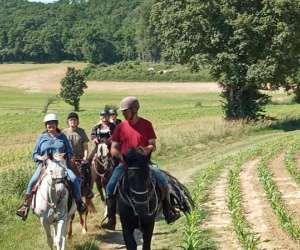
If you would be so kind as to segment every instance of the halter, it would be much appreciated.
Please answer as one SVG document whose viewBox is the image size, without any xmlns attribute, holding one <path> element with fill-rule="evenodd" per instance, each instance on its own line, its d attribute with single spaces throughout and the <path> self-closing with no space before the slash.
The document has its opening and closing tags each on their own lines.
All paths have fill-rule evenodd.
<svg viewBox="0 0 300 250">
<path fill-rule="evenodd" d="M 95 162 L 96 162 L 102 166 L 104 166 L 104 162 L 99 159 L 102 157 L 107 157 L 108 163 L 109 166 L 113 166 L 113 162 L 111 157 L 109 157 L 109 151 L 106 144 L 104 143 L 100 143 L 98 146 L 96 155 L 95 154 L 94 160 L 94 164 L 92 164 L 94 169 L 95 173 L 102 178 L 103 178 L 106 172 L 109 168 L 104 168 L 104 172 L 102 173 L 100 173 L 97 169 Z M 104 145 L 105 145 L 107 152 L 107 154 L 105 155 L 103 155 L 103 149 Z M 97 154 L 98 157 L 96 157 Z M 100 150 L 100 154 L 99 152 Z"/>
<path fill-rule="evenodd" d="M 159 199 L 155 188 L 155 184 L 151 179 L 150 183 L 151 183 L 150 191 L 148 188 L 144 191 L 137 191 L 135 190 L 131 187 L 129 188 L 131 192 L 138 195 L 142 195 L 149 194 L 146 200 L 144 201 L 138 201 L 131 197 L 126 193 L 123 193 L 121 188 L 119 187 L 120 183 L 119 181 L 118 187 L 120 196 L 120 197 L 123 201 L 123 202 L 131 207 L 133 211 L 135 216 L 140 217 L 138 213 L 134 204 L 141 204 L 139 205 L 147 204 L 148 212 L 149 213 L 145 215 L 148 216 L 152 216 L 157 212 L 159 205 Z M 154 198 L 155 204 L 154 208 L 150 211 L 149 204 L 154 193 L 155 200 Z M 138 170 L 141 168 L 135 167 L 130 167 L 127 169 L 134 170 Z M 122 182 L 122 186 L 124 186 L 125 179 L 123 175 Z M 139 222 L 140 224 L 140 220 L 139 218 Z"/>
<path fill-rule="evenodd" d="M 49 201 L 49 197 L 50 199 L 51 200 L 52 196 L 52 192 L 50 191 L 54 190 L 55 185 L 60 184 L 64 184 L 67 176 L 66 170 L 66 166 L 62 164 L 60 160 L 57 160 L 54 158 L 50 160 L 56 164 L 56 167 L 65 169 L 65 176 L 63 177 L 56 178 L 52 175 L 53 173 L 51 169 L 50 169 L 48 173 L 46 169 L 45 173 L 45 177 L 48 176 L 52 177 L 51 178 L 51 182 L 48 181 L 50 180 L 46 180 L 49 187 L 47 198 L 41 193 L 40 194 L 42 198 L 47 204 L 48 206 L 56 212 L 57 207 L 63 199 L 66 193 L 67 192 L 63 192 L 62 195 L 58 195 L 58 199 L 56 204 L 52 201 Z M 42 166 L 45 167 L 46 167 L 46 165 Z"/>
</svg>

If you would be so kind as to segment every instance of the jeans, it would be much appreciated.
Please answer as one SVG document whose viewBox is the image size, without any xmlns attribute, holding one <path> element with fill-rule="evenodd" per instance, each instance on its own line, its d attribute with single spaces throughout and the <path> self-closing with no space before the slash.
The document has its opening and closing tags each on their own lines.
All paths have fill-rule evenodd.
<svg viewBox="0 0 300 250">
<path fill-rule="evenodd" d="M 120 163 L 114 170 L 110 179 L 106 187 L 106 191 L 107 197 L 108 197 L 113 195 L 117 184 L 119 180 L 125 171 L 125 167 L 123 163 Z M 160 187 L 164 188 L 168 186 L 168 180 L 167 176 L 156 167 L 150 165 L 150 169 L 152 172 L 155 179 Z"/>
<path fill-rule="evenodd" d="M 76 176 L 71 169 L 68 168 L 67 171 L 67 178 L 71 183 L 71 185 L 74 197 L 76 201 L 77 201 L 81 200 L 81 192 L 80 181 Z M 40 166 L 42 165 L 38 165 L 36 169 L 36 170 L 31 178 L 27 187 L 26 193 L 29 194 L 32 192 L 33 187 L 36 183 L 37 182 L 41 172 L 42 167 Z"/>
</svg>

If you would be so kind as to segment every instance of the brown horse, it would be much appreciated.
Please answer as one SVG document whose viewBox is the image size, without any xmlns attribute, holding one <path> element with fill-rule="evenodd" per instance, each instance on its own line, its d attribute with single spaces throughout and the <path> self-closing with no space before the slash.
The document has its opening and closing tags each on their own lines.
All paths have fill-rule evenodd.
<svg viewBox="0 0 300 250">
<path fill-rule="evenodd" d="M 92 188 L 92 180 L 91 167 L 89 163 L 81 160 L 76 160 L 73 165 L 73 170 L 77 177 L 81 178 L 81 191 L 82 195 L 85 199 L 85 202 L 87 206 L 87 210 L 84 214 L 80 214 L 80 223 L 82 227 L 82 233 L 86 235 L 87 229 L 87 218 L 89 213 L 93 213 L 96 212 L 95 207 L 92 201 L 93 196 L 92 198 L 91 192 Z M 72 237 L 72 223 L 75 216 L 75 213 L 71 218 L 69 226 L 68 235 L 69 238 Z"/>
<path fill-rule="evenodd" d="M 92 183 L 94 183 L 95 182 L 100 195 L 102 201 L 105 201 L 105 196 L 103 190 L 103 188 L 105 192 L 105 188 L 112 174 L 113 169 L 115 165 L 115 163 L 112 157 L 111 156 L 107 143 L 103 142 L 99 144 L 98 143 L 97 151 L 92 162 Z"/>
</svg>

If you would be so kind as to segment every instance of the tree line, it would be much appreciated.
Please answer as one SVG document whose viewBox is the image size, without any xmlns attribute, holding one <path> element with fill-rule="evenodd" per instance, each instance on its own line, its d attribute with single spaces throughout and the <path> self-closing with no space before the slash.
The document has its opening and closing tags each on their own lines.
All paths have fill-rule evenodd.
<svg viewBox="0 0 300 250">
<path fill-rule="evenodd" d="M 134 60 L 139 59 L 158 60 L 159 55 L 154 53 L 150 47 L 151 39 L 147 28 L 152 1 L 132 0 L 61 0 L 55 3 L 47 4 L 32 2 L 25 0 L 0 0 L 0 62 L 24 61 L 45 62 L 50 62 L 66 60 L 79 60 L 97 64 L 102 63 L 112 63 L 122 60 Z"/>
</svg>

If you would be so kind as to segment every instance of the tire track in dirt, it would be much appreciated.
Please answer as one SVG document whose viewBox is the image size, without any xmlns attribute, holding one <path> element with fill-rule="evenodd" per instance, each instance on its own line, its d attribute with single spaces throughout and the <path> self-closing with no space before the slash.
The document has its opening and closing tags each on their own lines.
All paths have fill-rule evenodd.
<svg viewBox="0 0 300 250">
<path fill-rule="evenodd" d="M 221 175 L 215 184 L 213 189 L 210 193 L 209 197 L 209 201 L 205 204 L 210 212 L 210 216 L 208 220 L 202 226 L 202 228 L 213 232 L 214 241 L 215 241 L 218 249 L 228 250 L 228 249 L 232 250 L 237 249 L 242 249 L 235 234 L 231 221 L 230 213 L 227 206 L 227 197 L 228 181 L 229 169 L 226 169 Z"/>
<path fill-rule="evenodd" d="M 274 213 L 264 191 L 262 184 L 260 183 L 257 171 L 257 165 L 259 161 L 258 159 L 247 162 L 248 163 L 244 164 L 240 175 L 241 188 L 243 195 L 243 204 L 247 221 L 249 222 L 254 232 L 256 232 L 260 238 L 260 245 L 261 249 L 299 249 L 299 246 L 289 238 L 287 234 L 281 229 L 280 223 L 277 217 Z"/>
<path fill-rule="evenodd" d="M 273 175 L 273 179 L 282 195 L 282 197 L 288 210 L 300 225 L 300 188 L 297 184 L 294 179 L 290 174 L 284 163 L 284 153 L 281 153 L 281 154 L 274 158 L 272 160 L 269 165 L 269 167 Z"/>
</svg>

